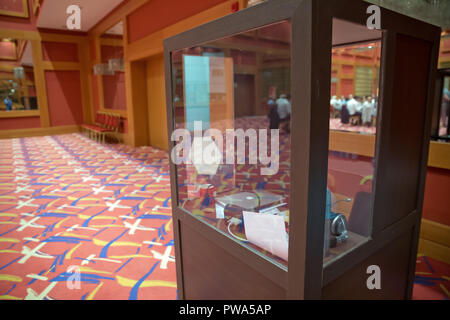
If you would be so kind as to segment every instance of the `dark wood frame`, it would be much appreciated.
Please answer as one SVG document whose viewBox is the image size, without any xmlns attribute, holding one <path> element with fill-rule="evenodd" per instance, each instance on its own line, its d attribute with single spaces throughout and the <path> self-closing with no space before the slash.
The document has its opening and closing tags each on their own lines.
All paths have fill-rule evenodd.
<svg viewBox="0 0 450 320">
<path fill-rule="evenodd" d="M 383 209 L 384 193 L 377 194 L 378 186 L 384 186 L 385 177 L 382 170 L 376 170 L 374 182 L 373 210 L 372 237 L 332 263 L 323 265 L 323 250 L 325 217 L 314 213 L 325 211 L 328 158 L 330 82 L 331 74 L 332 19 L 337 18 L 362 25 L 366 24 L 368 3 L 357 0 L 285 0 L 271 1 L 246 9 L 164 40 L 167 113 L 169 144 L 169 155 L 175 143 L 169 140 L 174 127 L 174 117 L 171 72 L 171 52 L 253 29 L 288 19 L 292 22 L 291 62 L 291 85 L 297 87 L 292 92 L 292 104 L 299 107 L 293 107 L 291 138 L 304 147 L 291 149 L 291 160 L 296 166 L 291 168 L 289 261 L 287 269 L 244 247 L 228 236 L 220 232 L 178 207 L 176 168 L 174 164 L 170 163 L 176 261 L 177 265 L 177 281 L 180 298 L 184 298 L 182 255 L 180 236 L 180 223 L 185 224 L 200 233 L 238 259 L 245 263 L 284 288 L 288 299 L 317 299 L 322 297 L 322 288 L 380 249 L 406 230 L 414 229 L 410 255 L 408 288 L 404 298 L 411 298 L 423 197 L 430 131 L 432 95 L 428 94 L 426 111 L 425 128 L 423 133 L 420 178 L 417 184 L 417 201 L 415 210 L 399 221 L 388 226 L 384 225 Z M 383 153 L 391 134 L 389 130 L 393 95 L 392 89 L 393 81 L 389 74 L 395 63 L 396 37 L 398 33 L 429 41 L 432 45 L 428 84 L 428 93 L 433 91 L 439 44 L 440 29 L 382 8 L 381 21 L 383 33 L 382 46 L 382 60 L 380 72 L 380 103 L 383 107 L 377 126 L 376 154 L 377 168 L 388 165 L 389 157 Z"/>
</svg>

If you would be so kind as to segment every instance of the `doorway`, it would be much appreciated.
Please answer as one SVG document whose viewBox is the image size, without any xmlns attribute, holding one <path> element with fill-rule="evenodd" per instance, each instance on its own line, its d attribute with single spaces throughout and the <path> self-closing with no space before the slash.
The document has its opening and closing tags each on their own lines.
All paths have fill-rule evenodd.
<svg viewBox="0 0 450 320">
<path fill-rule="evenodd" d="M 235 74 L 234 77 L 234 93 L 235 117 L 241 117 L 250 116 L 254 115 L 255 105 L 255 76 L 247 74 Z"/>
</svg>

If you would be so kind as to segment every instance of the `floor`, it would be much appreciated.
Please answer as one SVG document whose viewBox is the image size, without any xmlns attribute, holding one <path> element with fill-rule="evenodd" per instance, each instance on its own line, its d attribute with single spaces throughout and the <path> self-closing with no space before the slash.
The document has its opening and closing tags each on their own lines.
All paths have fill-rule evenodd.
<svg viewBox="0 0 450 320">
<path fill-rule="evenodd" d="M 371 127 L 365 126 L 359 126 L 348 124 L 343 124 L 340 119 L 341 118 L 333 118 L 335 119 L 330 119 L 330 129 L 337 130 L 356 132 L 367 134 L 375 134 L 376 132 L 376 127 L 374 126 L 369 126 Z"/>
<path fill-rule="evenodd" d="M 149 147 L 133 148 L 122 145 L 100 145 L 79 134 L 18 139 L 0 140 L 0 299 L 177 299 L 173 244 L 168 159 L 165 152 Z M 448 299 L 450 266 L 419 255 L 414 293 L 414 299 Z"/>
<path fill-rule="evenodd" d="M 418 300 L 448 300 L 450 297 L 450 266 L 444 263 L 425 256 L 419 253 L 418 256 L 416 266 L 416 275 L 414 283 L 413 299 Z"/>
<path fill-rule="evenodd" d="M 132 149 L 122 145 L 110 146 L 99 145 L 79 134 L 5 140 L 0 141 L 0 299 L 175 299 L 177 294 L 174 258 L 168 164 L 166 153 L 150 147 Z"/>
</svg>

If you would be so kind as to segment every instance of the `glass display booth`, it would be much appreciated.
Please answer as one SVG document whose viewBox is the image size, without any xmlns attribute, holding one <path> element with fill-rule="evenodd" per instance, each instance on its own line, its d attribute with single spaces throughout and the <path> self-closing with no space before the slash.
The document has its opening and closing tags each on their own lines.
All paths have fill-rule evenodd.
<svg viewBox="0 0 450 320">
<path fill-rule="evenodd" d="M 439 28 L 361 1 L 302 0 L 272 0 L 241 11 L 164 40 L 164 49 L 169 145 L 178 293 L 182 299 L 406 299 L 411 297 L 417 250 L 430 134 L 431 116 L 440 32 Z M 346 92 L 338 100 L 332 92 Z M 371 127 L 370 134 L 365 131 L 366 125 Z"/>
</svg>

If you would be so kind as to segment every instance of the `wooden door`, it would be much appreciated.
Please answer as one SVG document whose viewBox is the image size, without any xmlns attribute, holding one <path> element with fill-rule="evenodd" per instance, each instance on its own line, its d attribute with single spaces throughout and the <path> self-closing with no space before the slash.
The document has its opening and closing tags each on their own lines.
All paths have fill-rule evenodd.
<svg viewBox="0 0 450 320">
<path fill-rule="evenodd" d="M 250 116 L 254 114 L 255 100 L 255 75 L 236 74 L 234 78 L 235 84 L 235 116 L 237 117 Z"/>
</svg>

